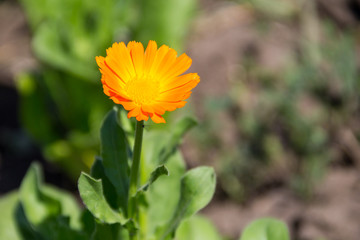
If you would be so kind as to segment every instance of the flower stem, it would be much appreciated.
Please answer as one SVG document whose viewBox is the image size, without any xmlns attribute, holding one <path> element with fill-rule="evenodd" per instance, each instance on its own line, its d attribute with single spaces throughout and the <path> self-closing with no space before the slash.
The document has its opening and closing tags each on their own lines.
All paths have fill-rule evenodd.
<svg viewBox="0 0 360 240">
<path fill-rule="evenodd" d="M 137 204 L 136 200 L 134 197 L 137 191 L 138 185 L 139 174 L 140 162 L 142 144 L 143 132 L 143 121 L 137 121 L 136 127 L 135 130 L 135 139 L 133 153 L 133 157 L 130 175 L 130 184 L 129 188 L 128 205 L 128 217 L 134 219 L 134 221 L 137 216 L 138 207 Z M 133 240 L 137 239 L 137 234 L 135 233 L 130 233 L 130 238 Z"/>
</svg>

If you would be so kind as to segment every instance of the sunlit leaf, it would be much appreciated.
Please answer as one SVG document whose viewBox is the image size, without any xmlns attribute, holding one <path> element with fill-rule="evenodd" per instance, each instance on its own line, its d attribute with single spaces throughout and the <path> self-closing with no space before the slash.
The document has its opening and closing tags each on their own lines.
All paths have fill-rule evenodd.
<svg viewBox="0 0 360 240">
<path fill-rule="evenodd" d="M 246 227 L 242 234 L 241 238 L 238 239 L 240 240 L 290 240 L 289 233 L 288 229 L 285 223 L 275 219 L 266 218 L 262 219 L 256 220 Z"/>
<path fill-rule="evenodd" d="M 215 226 L 206 218 L 198 215 L 195 215 L 190 218 L 182 222 L 176 232 L 176 239 L 179 240 L 205 240 L 203 239 L 210 240 L 220 240 L 222 239 L 218 232 L 217 231 Z"/>
<path fill-rule="evenodd" d="M 20 200 L 24 209 L 26 216 L 31 223 L 36 225 L 44 221 L 48 218 L 58 216 L 61 212 L 61 207 L 60 202 L 48 194 L 42 191 L 40 186 L 42 177 L 40 166 L 34 162 L 30 167 L 23 180 L 21 184 L 20 191 Z"/>
<path fill-rule="evenodd" d="M 187 172 L 183 177 L 181 181 L 181 193 L 179 202 L 176 210 L 172 218 L 161 231 L 161 239 L 168 239 L 168 237 L 174 235 L 175 232 L 181 221 L 191 216 L 207 205 L 211 200 L 215 190 L 215 186 L 216 182 L 215 174 L 213 168 L 209 167 L 198 167 Z"/>
<path fill-rule="evenodd" d="M 115 188 L 119 200 L 118 204 L 122 209 L 125 213 L 127 210 L 127 206 L 129 183 L 128 168 L 127 144 L 125 134 L 123 130 L 119 125 L 117 121 L 117 113 L 115 109 L 108 113 L 105 119 L 101 128 L 101 151 L 102 163 L 104 167 L 105 173 L 108 178 Z"/>
<path fill-rule="evenodd" d="M 79 179 L 78 186 L 81 198 L 88 209 L 93 215 L 101 221 L 105 223 L 111 223 L 109 224 L 116 223 L 125 224 L 126 220 L 119 211 L 118 213 L 110 207 L 105 198 L 103 191 L 102 182 L 101 180 L 97 180 L 85 173 L 82 173 Z"/>
<path fill-rule="evenodd" d="M 17 230 L 14 215 L 18 201 L 18 193 L 16 192 L 12 192 L 2 196 L 0 199 L 0 207 L 1 211 L 0 226 L 0 239 L 4 239 L 19 240 L 21 239 L 18 231 Z"/>
</svg>

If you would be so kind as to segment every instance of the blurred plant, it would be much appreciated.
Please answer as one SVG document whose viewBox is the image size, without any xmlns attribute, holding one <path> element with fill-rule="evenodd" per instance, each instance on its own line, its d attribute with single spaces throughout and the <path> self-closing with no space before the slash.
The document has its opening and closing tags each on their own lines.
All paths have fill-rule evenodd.
<svg viewBox="0 0 360 240">
<path fill-rule="evenodd" d="M 223 189 L 233 198 L 239 201 L 244 201 L 253 193 L 272 186 L 289 185 L 300 195 L 305 198 L 310 198 L 317 182 L 322 179 L 330 162 L 346 162 L 352 164 L 358 164 L 360 146 L 358 140 L 360 134 L 358 116 L 359 103 L 358 94 L 360 90 L 358 69 L 356 65 L 355 44 L 355 35 L 351 32 L 339 32 L 328 22 L 320 22 L 314 15 L 312 21 L 299 21 L 301 34 L 295 46 L 301 51 L 294 50 L 294 57 L 286 66 L 284 71 L 276 72 L 267 71 L 260 66 L 256 49 L 252 54 L 246 55 L 241 68 L 241 79 L 232 80 L 231 94 L 221 100 L 213 100 L 208 104 L 212 108 L 206 108 L 209 116 L 213 116 L 214 112 L 226 109 L 224 114 L 234 121 L 230 125 L 235 126 L 231 133 L 233 140 L 224 145 L 222 136 L 216 129 L 223 129 L 222 123 L 207 116 L 204 125 L 198 136 L 205 148 L 217 149 L 217 158 L 223 159 L 219 164 L 219 181 Z M 260 16 L 256 23 L 269 20 L 267 16 L 264 21 Z M 315 31 L 313 21 L 318 21 Z M 268 34 L 262 32 L 262 37 Z"/>
<path fill-rule="evenodd" d="M 264 219 L 259 219 L 252 222 L 245 228 L 240 239 L 238 240 L 290 240 L 289 232 L 287 227 L 286 224 L 281 221 L 275 219 L 267 218 L 262 218 Z"/>
<path fill-rule="evenodd" d="M 41 68 L 31 73 L 23 73 L 18 76 L 18 88 L 21 95 L 21 115 L 23 124 L 31 134 L 44 148 L 44 153 L 46 158 L 57 163 L 65 168 L 74 179 L 81 170 L 89 169 L 93 160 L 92 156 L 98 151 L 99 139 L 97 131 L 102 118 L 111 104 L 100 93 L 100 82 L 94 57 L 103 54 L 104 49 L 113 42 L 133 38 L 146 42 L 150 39 L 156 40 L 161 43 L 169 43 L 175 48 L 181 49 L 196 6 L 196 0 L 144 1 L 139 0 L 135 1 L 123 0 L 124 1 L 106 0 L 101 2 L 78 0 L 52 1 L 47 0 L 22 0 L 21 3 L 27 16 L 32 33 L 32 46 L 34 54 L 42 63 Z"/>
</svg>

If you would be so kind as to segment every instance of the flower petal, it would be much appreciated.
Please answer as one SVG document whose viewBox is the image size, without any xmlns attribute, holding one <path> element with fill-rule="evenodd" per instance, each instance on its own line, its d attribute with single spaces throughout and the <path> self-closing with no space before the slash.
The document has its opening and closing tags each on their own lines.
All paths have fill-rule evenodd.
<svg viewBox="0 0 360 240">
<path fill-rule="evenodd" d="M 144 69 L 144 49 L 143 45 L 139 42 L 132 41 L 128 43 L 128 47 L 127 48 L 129 49 L 130 53 L 133 63 L 135 71 L 138 77 L 143 75 Z"/>
<path fill-rule="evenodd" d="M 150 40 L 147 47 L 145 52 L 144 67 L 144 74 L 148 74 L 149 73 L 153 63 L 156 56 L 157 50 L 157 45 L 155 41 L 152 41 Z"/>
<path fill-rule="evenodd" d="M 106 60 L 105 58 L 107 64 L 125 83 L 130 80 L 136 75 L 135 72 L 134 66 L 131 58 L 129 50 L 128 50 L 123 42 L 119 43 L 114 43 L 111 47 L 107 49 L 107 55 Z"/>
<path fill-rule="evenodd" d="M 152 121 L 156 123 L 166 123 L 166 122 L 164 118 L 157 114 L 152 114 L 151 117 Z"/>
</svg>

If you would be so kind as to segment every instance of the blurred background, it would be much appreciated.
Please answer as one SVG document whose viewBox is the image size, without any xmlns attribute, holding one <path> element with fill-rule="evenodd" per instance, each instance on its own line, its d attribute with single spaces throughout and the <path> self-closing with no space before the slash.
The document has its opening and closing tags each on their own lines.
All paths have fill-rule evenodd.
<svg viewBox="0 0 360 240">
<path fill-rule="evenodd" d="M 153 0 L 109 0 L 97 1 L 75 0 L 1 0 L 0 5 L 0 195 L 17 188 L 31 162 L 37 160 L 44 166 L 46 181 L 77 194 L 76 181 L 81 170 L 87 171 L 99 149 L 99 128 L 105 113 L 111 109 L 113 104 L 102 92 L 100 77 L 94 57 L 105 54 L 105 50 L 115 41 L 141 40 L 145 45 L 151 39 L 176 49 L 180 53 L 185 52 L 194 60 L 190 71 L 199 73 L 201 81 L 190 99 L 191 104 L 177 111 L 177 115 L 194 114 L 200 124 L 187 135 L 181 147 L 189 168 L 201 165 L 214 165 L 218 176 L 217 192 L 212 202 L 203 212 L 218 228 L 223 235 L 235 240 L 245 225 L 258 217 L 271 216 L 287 221 L 294 240 L 357 240 L 360 235 L 360 118 L 359 97 L 360 89 L 359 66 L 360 0 Z"/>
</svg>

